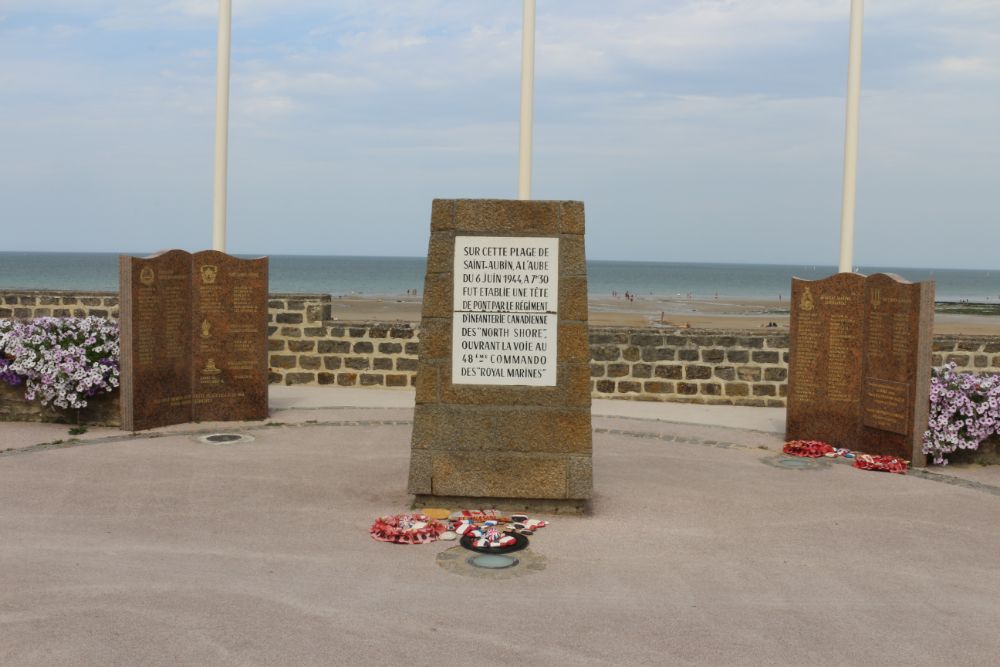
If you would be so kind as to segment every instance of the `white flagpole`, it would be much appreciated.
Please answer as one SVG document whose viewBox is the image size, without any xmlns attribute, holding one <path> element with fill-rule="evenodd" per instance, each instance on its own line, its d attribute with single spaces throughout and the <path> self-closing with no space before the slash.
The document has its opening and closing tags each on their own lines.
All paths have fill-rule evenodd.
<svg viewBox="0 0 1000 667">
<path fill-rule="evenodd" d="M 531 197 L 532 138 L 533 110 L 535 17 L 535 0 L 523 0 L 522 53 L 520 128 L 518 194 L 518 199 L 528 201 Z"/>
<path fill-rule="evenodd" d="M 852 0 L 851 5 L 850 34 L 844 153 L 843 184 L 839 272 L 853 272 L 854 225 L 856 197 L 860 95 L 861 89 L 861 67 L 864 0 Z"/>
<path fill-rule="evenodd" d="M 225 253 L 226 239 L 227 195 L 228 130 L 231 34 L 231 0 L 219 0 L 219 17 L 218 24 L 215 139 L 213 197 L 213 249 Z"/>
</svg>

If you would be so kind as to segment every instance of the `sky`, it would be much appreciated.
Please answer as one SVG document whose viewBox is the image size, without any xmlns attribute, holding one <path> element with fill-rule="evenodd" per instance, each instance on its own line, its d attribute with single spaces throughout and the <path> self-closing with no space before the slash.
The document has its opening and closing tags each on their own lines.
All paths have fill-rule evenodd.
<svg viewBox="0 0 1000 667">
<path fill-rule="evenodd" d="M 533 198 L 584 201 L 589 259 L 834 265 L 838 262 L 850 0 L 537 0 Z M 233 0 L 228 244 L 231 253 L 424 256 L 433 198 L 517 198 L 522 3 L 517 0 Z M 217 0 L 0 0 L 0 251 L 150 252 L 166 248 L 203 249 L 211 246 Z M 997 268 L 1000 245 L 1000 0 L 868 0 L 865 21 L 854 264 L 887 266 Z"/>
</svg>

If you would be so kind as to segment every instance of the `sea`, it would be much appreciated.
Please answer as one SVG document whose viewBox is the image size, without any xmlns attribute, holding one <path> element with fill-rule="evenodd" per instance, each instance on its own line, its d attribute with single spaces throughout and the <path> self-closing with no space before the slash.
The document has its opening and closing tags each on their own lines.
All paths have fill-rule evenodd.
<svg viewBox="0 0 1000 667">
<path fill-rule="evenodd" d="M 643 262 L 588 260 L 588 294 L 598 297 L 629 292 L 641 297 L 670 297 L 758 299 L 788 298 L 791 278 L 819 279 L 837 272 L 835 266 L 661 262 Z M 426 259 L 411 257 L 270 255 L 269 290 L 273 292 L 327 293 L 337 296 L 397 297 L 412 293 L 421 294 Z M 0 252 L 0 289 L 49 289 L 107 291 L 118 291 L 118 253 L 93 253 Z M 878 272 L 895 273 L 909 281 L 936 280 L 936 301 L 1000 304 L 1000 271 L 955 269 L 860 266 L 855 269 L 866 276 Z"/>
</svg>

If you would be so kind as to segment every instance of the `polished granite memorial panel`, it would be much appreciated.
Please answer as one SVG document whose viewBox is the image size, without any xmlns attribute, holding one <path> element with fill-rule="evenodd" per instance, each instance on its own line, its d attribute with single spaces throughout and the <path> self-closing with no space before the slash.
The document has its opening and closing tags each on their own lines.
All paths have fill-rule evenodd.
<svg viewBox="0 0 1000 667">
<path fill-rule="evenodd" d="M 934 282 L 911 283 L 888 273 L 866 277 L 846 272 L 815 281 L 793 279 L 791 315 L 786 439 L 819 440 L 833 445 L 867 453 L 897 456 L 924 466 L 925 458 L 921 452 L 922 436 L 928 425 L 931 346 L 934 306 Z"/>
<path fill-rule="evenodd" d="M 243 260 L 214 250 L 191 254 L 181 250 L 172 250 L 145 257 L 120 256 L 121 332 L 121 379 L 122 429 L 139 430 L 192 421 L 232 421 L 263 419 L 267 416 L 267 258 Z"/>
</svg>

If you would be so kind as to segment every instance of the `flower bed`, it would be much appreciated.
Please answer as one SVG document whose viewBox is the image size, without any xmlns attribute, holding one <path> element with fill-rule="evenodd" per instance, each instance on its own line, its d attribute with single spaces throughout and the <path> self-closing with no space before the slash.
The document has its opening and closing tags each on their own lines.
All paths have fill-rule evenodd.
<svg viewBox="0 0 1000 667">
<path fill-rule="evenodd" d="M 944 465 L 948 463 L 947 455 L 957 452 L 978 450 L 982 443 L 994 436 L 1000 436 L 1000 375 L 993 374 L 979 375 L 956 372 L 954 362 L 932 371 L 930 395 L 930 412 L 929 427 L 924 435 L 923 452 L 933 457 L 933 463 Z M 969 456 L 961 456 L 961 460 L 969 460 Z M 989 453 L 984 450 L 987 460 Z"/>
<path fill-rule="evenodd" d="M 0 385 L 5 385 L 0 397 L 0 418 L 10 420 L 49 421 L 113 424 L 119 422 L 116 408 L 119 380 L 119 338 L 117 324 L 102 318 L 56 318 L 46 317 L 28 321 L 0 320 Z"/>
</svg>

